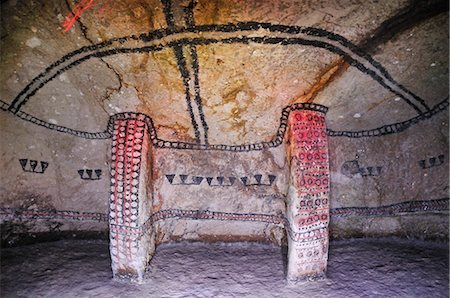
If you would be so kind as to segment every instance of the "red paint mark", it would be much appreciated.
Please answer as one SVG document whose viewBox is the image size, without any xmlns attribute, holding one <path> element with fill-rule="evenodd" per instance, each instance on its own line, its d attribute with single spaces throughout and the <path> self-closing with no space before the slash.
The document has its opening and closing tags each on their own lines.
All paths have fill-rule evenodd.
<svg viewBox="0 0 450 298">
<path fill-rule="evenodd" d="M 121 121 L 117 121 L 117 126 L 116 137 L 116 141 L 115 150 L 116 148 L 115 157 L 115 170 L 114 191 L 114 209 L 115 219 L 116 225 L 118 225 L 118 221 L 117 202 L 117 194 L 118 178 L 119 162 L 118 158 L 119 156 L 118 151 L 119 153 L 119 146 L 120 142 L 119 141 L 121 137 L 120 136 L 120 127 L 122 126 L 122 122 Z M 120 253 L 119 244 L 119 236 L 117 232 L 116 235 L 116 239 L 117 255 L 117 259 L 120 260 L 120 256 L 119 251 Z"/>
<path fill-rule="evenodd" d="M 110 7 L 110 2 L 106 2 L 106 3 L 102 5 L 98 11 L 97 16 L 102 18 L 106 16 L 106 12 Z"/>
<path fill-rule="evenodd" d="M 81 2 L 77 4 L 67 16 L 63 24 L 64 28 L 64 32 L 65 32 L 69 31 L 74 24 L 76 20 L 80 17 L 82 13 L 86 10 L 93 4 L 94 0 L 82 0 Z"/>
<path fill-rule="evenodd" d="M 329 187 L 328 170 L 329 163 L 325 122 L 324 117 L 317 112 L 307 111 L 301 111 L 297 110 L 292 114 L 293 126 L 293 153 L 297 160 L 294 166 L 295 170 L 297 191 L 302 194 L 310 192 L 312 194 L 318 191 L 327 191 Z M 304 140 L 316 142 L 316 146 L 310 146 L 305 144 Z"/>
<path fill-rule="evenodd" d="M 129 182 L 130 186 L 128 199 L 126 195 L 124 196 L 125 200 L 129 203 L 128 207 L 130 212 L 127 218 L 128 218 L 128 222 L 131 226 L 132 218 L 131 220 L 132 212 L 131 214 L 132 206 L 132 199 L 133 177 L 133 169 L 135 164 L 134 160 L 135 142 L 136 138 L 137 120 L 134 120 L 134 125 L 132 135 L 131 153 L 130 172 Z M 129 236 L 127 245 L 128 245 L 127 256 L 130 260 L 132 255 L 131 248 L 131 240 Z M 125 202 L 123 205 L 124 209 L 124 213 L 125 211 Z M 139 179 L 139 175 L 138 177 L 135 179 Z M 127 174 L 128 176 L 128 172 L 127 170 Z"/>
<path fill-rule="evenodd" d="M 298 219 L 298 225 L 301 226 L 307 226 L 312 225 L 320 221 L 327 221 L 328 219 L 328 214 L 326 213 L 324 214 L 316 214 Z M 328 211 L 327 209 L 326 211 Z"/>
</svg>

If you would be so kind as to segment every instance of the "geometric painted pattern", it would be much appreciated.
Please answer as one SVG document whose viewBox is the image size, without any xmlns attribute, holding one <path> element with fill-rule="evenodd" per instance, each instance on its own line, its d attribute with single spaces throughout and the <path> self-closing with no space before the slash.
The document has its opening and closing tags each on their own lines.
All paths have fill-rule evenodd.
<svg viewBox="0 0 450 298">
<path fill-rule="evenodd" d="M 329 187 L 330 183 L 327 135 L 323 110 L 295 110 L 290 114 L 291 144 L 291 166 L 290 170 L 291 176 L 290 190 L 288 196 L 288 205 L 287 216 L 292 234 L 311 235 L 307 237 L 303 237 L 289 242 L 288 267 L 288 280 L 292 282 L 301 279 L 319 276 L 325 272 L 327 264 L 328 252 L 329 198 Z"/>
<path fill-rule="evenodd" d="M 114 130 L 111 153 L 111 160 L 112 158 L 110 173 L 111 180 L 110 199 L 110 249 L 113 266 L 118 272 L 122 264 L 131 263 L 138 251 L 138 246 L 137 235 L 132 231 L 138 228 L 139 204 L 139 183 L 141 167 L 141 157 L 143 153 L 144 141 L 144 136 L 146 133 L 146 126 L 143 118 L 138 117 L 124 120 L 117 120 L 114 124 Z"/>
<path fill-rule="evenodd" d="M 310 103 L 298 103 L 287 106 L 283 109 L 280 124 L 276 133 L 271 141 L 252 144 L 238 145 L 231 145 L 199 144 L 165 140 L 158 138 L 151 118 L 144 114 L 128 112 L 120 113 L 110 116 L 107 126 L 104 131 L 98 132 L 90 132 L 77 130 L 47 122 L 37 118 L 23 111 L 19 111 L 14 115 L 21 119 L 51 130 L 53 130 L 85 139 L 110 139 L 115 131 L 113 127 L 116 120 L 129 118 L 131 114 L 136 115 L 145 116 L 152 142 L 154 147 L 158 148 L 181 149 L 206 150 L 212 150 L 242 152 L 260 150 L 263 148 L 271 148 L 281 146 L 284 136 L 288 113 L 300 106 L 307 108 L 316 104 Z M 332 137 L 365 138 L 376 137 L 403 132 L 407 129 L 423 121 L 428 120 L 437 114 L 448 109 L 450 103 L 448 97 L 437 104 L 429 111 L 404 121 L 368 130 L 354 131 L 338 131 L 327 128 L 327 136 Z M 0 110 L 4 111 L 8 111 L 9 104 L 0 99 Z"/>
<path fill-rule="evenodd" d="M 271 186 L 276 179 L 276 175 L 267 175 L 257 174 L 250 176 L 239 177 L 241 178 L 237 180 L 237 177 L 231 176 L 223 177 L 225 176 L 200 176 L 194 175 L 194 176 L 183 174 L 178 175 L 174 174 L 169 174 L 165 176 L 168 182 L 172 185 L 190 185 L 192 186 L 197 185 L 201 185 L 203 181 L 211 187 L 223 187 L 236 185 L 235 182 L 240 181 L 245 186 Z"/>
<path fill-rule="evenodd" d="M 442 199 L 410 201 L 375 207 L 343 207 L 330 209 L 330 218 L 367 217 L 377 217 L 405 215 L 419 213 L 423 214 L 429 212 L 449 212 L 449 198 Z M 288 221 L 284 216 L 268 214 L 235 213 L 201 210 L 164 209 L 152 214 L 150 218 L 143 225 L 148 226 L 155 222 L 170 219 L 214 220 L 231 221 L 256 221 L 284 225 L 288 228 Z M 84 212 L 68 210 L 42 209 L 32 209 L 8 207 L 0 207 L 0 222 L 7 221 L 55 221 L 53 220 L 68 221 L 108 222 L 109 218 L 108 214 L 93 212 Z"/>
</svg>

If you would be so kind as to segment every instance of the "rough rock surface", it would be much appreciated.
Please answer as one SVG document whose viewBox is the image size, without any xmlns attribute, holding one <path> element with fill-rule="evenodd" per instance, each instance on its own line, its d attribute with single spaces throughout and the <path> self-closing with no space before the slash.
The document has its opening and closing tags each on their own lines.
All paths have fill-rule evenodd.
<svg viewBox="0 0 450 298">
<path fill-rule="evenodd" d="M 448 245 L 441 243 L 392 239 L 359 239 L 331 242 L 330 251 L 330 260 L 326 279 L 318 281 L 310 281 L 295 287 L 290 287 L 285 284 L 283 270 L 283 256 L 280 247 L 273 245 L 254 243 L 211 244 L 187 243 L 166 244 L 159 247 L 150 267 L 142 284 L 131 284 L 112 280 L 106 241 L 60 241 L 6 249 L 2 250 L 1 297 L 53 297 L 57 296 L 72 297 L 262 297 L 433 297 L 448 297 L 449 292 L 448 283 L 449 264 L 448 257 Z"/>
<path fill-rule="evenodd" d="M 348 216 L 336 216 L 332 223 L 336 236 L 397 234 L 417 237 L 448 238 L 448 204 L 437 200 L 448 198 L 448 4 L 439 1 L 196 1 L 189 20 L 189 1 L 172 1 L 172 22 L 166 18 L 163 1 L 97 1 L 81 14 L 70 30 L 64 32 L 63 23 L 66 15 L 80 3 L 76 1 L 2 1 L 1 87 L 0 135 L 1 139 L 0 203 L 3 223 L 17 223 L 17 230 L 7 234 L 73 230 L 105 230 L 110 188 L 111 137 L 90 139 L 86 132 L 105 132 L 110 116 L 127 111 L 143 113 L 151 117 L 159 138 L 166 141 L 196 143 L 216 145 L 240 145 L 272 141 L 277 134 L 283 109 L 294 102 L 314 102 L 329 107 L 326 120 L 328 124 L 331 179 L 331 208 L 345 213 L 348 207 L 362 207 Z M 153 211 L 166 208 L 193 209 L 227 212 L 276 214 L 284 208 L 289 180 L 284 140 L 270 149 L 245 152 L 153 148 Z M 395 82 L 417 95 L 433 112 L 429 112 L 419 103 L 410 106 L 404 98 L 379 83 L 370 72 L 361 70 L 351 61 L 357 51 L 346 56 L 315 44 L 285 44 L 279 40 L 273 44 L 261 42 L 257 38 L 247 42 L 224 42 L 195 45 L 196 55 L 192 55 L 192 39 L 215 39 L 248 37 L 287 38 L 288 32 L 276 32 L 278 25 L 312 27 L 328 31 L 322 41 L 338 34 L 362 50 L 381 65 Z M 257 223 L 174 221 L 158 222 L 160 242 L 172 239 L 268 239 L 281 244 L 284 235 L 280 227 Z M 29 96 L 18 112 L 11 104 L 30 82 L 60 58 L 83 47 L 102 43 L 115 38 L 143 34 L 141 40 L 116 41 L 109 49 L 112 55 L 91 57 L 56 74 Z M 270 23 L 250 32 L 190 32 L 171 34 L 151 42 L 147 32 L 198 25 L 213 26 L 240 22 Z M 188 101 L 176 48 L 169 43 L 185 38 L 189 41 L 180 50 L 190 74 L 190 85 L 196 84 L 192 69 L 198 63 L 199 102 L 195 86 L 190 86 Z M 188 187 L 172 185 L 166 175 L 203 176 L 202 185 Z M 208 188 L 206 177 L 236 177 L 233 188 Z M 263 183 L 268 183 L 269 175 L 277 176 L 272 185 L 246 187 L 241 178 L 246 177 L 256 184 L 255 175 L 263 175 Z M 125 47 L 141 47 L 148 45 L 163 46 L 158 50 L 140 53 L 115 53 Z M 405 202 L 426 202 L 411 207 L 371 210 Z M 72 134 L 57 131 L 57 125 L 79 131 Z M 412 219 L 420 211 L 420 226 Z M 383 130 L 369 130 L 398 123 Z"/>
</svg>

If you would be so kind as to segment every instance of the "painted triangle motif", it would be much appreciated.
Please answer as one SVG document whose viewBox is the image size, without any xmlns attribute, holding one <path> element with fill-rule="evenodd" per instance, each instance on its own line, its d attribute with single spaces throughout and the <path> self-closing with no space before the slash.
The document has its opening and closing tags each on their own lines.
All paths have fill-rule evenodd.
<svg viewBox="0 0 450 298">
<path fill-rule="evenodd" d="M 171 175 L 165 175 L 170 184 L 172 184 L 175 177 L 175 175 L 173 174 L 169 174 Z"/>
<path fill-rule="evenodd" d="M 25 171 L 26 166 L 28 161 L 28 159 L 19 159 L 19 161 L 23 170 Z"/>
<path fill-rule="evenodd" d="M 43 161 L 39 162 L 41 163 L 41 168 L 43 174 L 47 168 L 49 164 L 48 162 Z"/>
<path fill-rule="evenodd" d="M 194 176 L 193 175 L 192 180 L 195 185 L 197 185 L 201 184 L 202 180 L 203 182 L 203 177 L 199 176 Z"/>
<path fill-rule="evenodd" d="M 37 164 L 37 161 L 35 160 L 30 160 L 30 166 L 32 171 L 34 172 L 36 168 Z"/>
<path fill-rule="evenodd" d="M 179 175 L 183 185 L 184 183 L 185 185 L 186 180 L 188 176 L 189 175 L 186 175 L 182 174 L 184 175 Z"/>
<path fill-rule="evenodd" d="M 269 181 L 269 183 L 271 186 L 274 181 L 275 181 L 276 177 L 275 175 L 268 175 Z"/>
<path fill-rule="evenodd" d="M 102 170 L 101 169 L 98 169 L 94 170 L 97 177 L 98 178 L 100 178 L 102 173 Z"/>
<path fill-rule="evenodd" d="M 419 163 L 420 167 L 424 169 L 426 168 L 425 160 L 420 160 Z"/>
</svg>

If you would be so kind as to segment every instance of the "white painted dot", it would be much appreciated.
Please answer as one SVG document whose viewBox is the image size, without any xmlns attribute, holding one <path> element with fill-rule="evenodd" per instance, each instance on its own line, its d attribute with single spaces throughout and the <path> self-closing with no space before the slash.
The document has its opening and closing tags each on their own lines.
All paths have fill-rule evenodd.
<svg viewBox="0 0 450 298">
<path fill-rule="evenodd" d="M 67 73 L 64 73 L 60 75 L 59 74 L 58 79 L 62 82 L 68 82 L 69 80 L 66 74 Z"/>
<path fill-rule="evenodd" d="M 396 101 L 396 102 L 401 100 L 401 98 L 400 97 L 396 97 L 395 99 L 394 97 L 394 101 Z"/>
<path fill-rule="evenodd" d="M 28 39 L 25 44 L 29 47 L 31 48 L 35 48 L 36 47 L 41 46 L 42 43 L 40 39 L 36 37 L 31 37 L 33 38 Z"/>
<path fill-rule="evenodd" d="M 361 116 L 361 114 L 360 113 L 356 113 L 352 116 L 355 118 L 360 118 Z"/>
<path fill-rule="evenodd" d="M 436 66 L 436 63 L 434 62 L 429 65 L 432 67 Z"/>
</svg>

